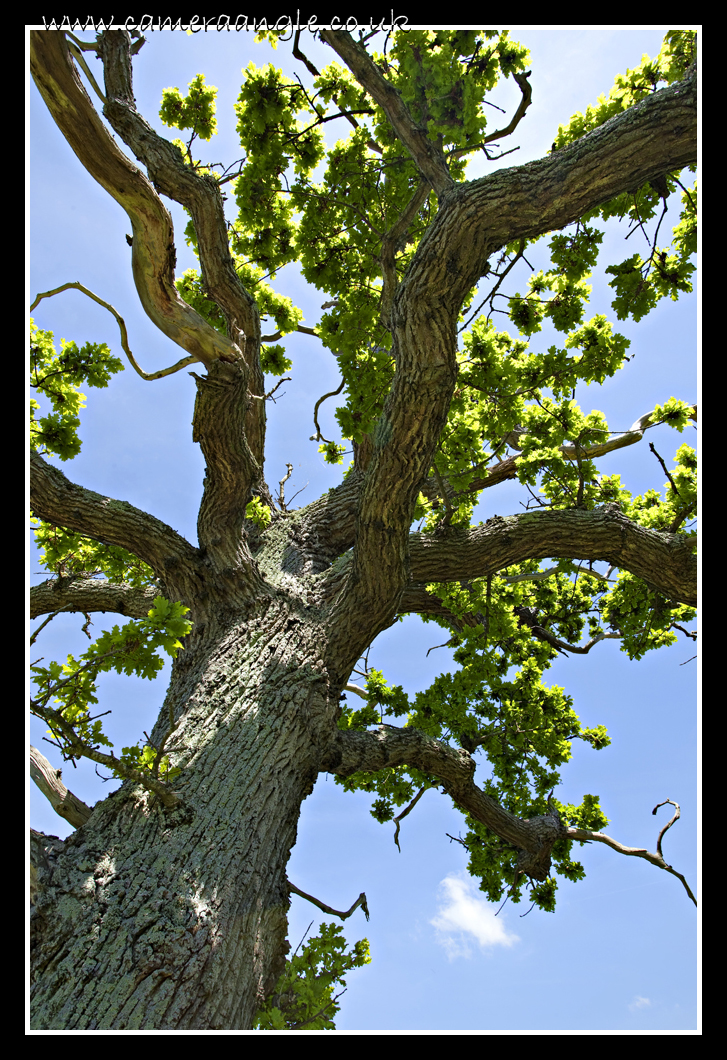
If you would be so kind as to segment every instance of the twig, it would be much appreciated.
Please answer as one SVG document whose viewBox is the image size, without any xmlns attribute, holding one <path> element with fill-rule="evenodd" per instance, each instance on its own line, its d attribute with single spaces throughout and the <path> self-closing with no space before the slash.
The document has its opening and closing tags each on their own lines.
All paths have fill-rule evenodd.
<svg viewBox="0 0 727 1060">
<path fill-rule="evenodd" d="M 279 381 L 273 388 L 272 390 L 265 394 L 265 400 L 271 399 L 275 402 L 273 396 L 278 387 L 286 381 L 291 381 L 292 377 L 282 377 Z"/>
<path fill-rule="evenodd" d="M 345 379 L 342 379 L 341 383 L 337 390 L 335 391 L 324 394 L 316 403 L 313 416 L 317 434 L 311 437 L 311 441 L 322 441 L 327 444 L 332 444 L 322 436 L 317 416 L 320 405 L 328 398 L 340 394 L 344 387 L 345 383 Z"/>
<path fill-rule="evenodd" d="M 680 496 L 679 492 L 670 473 L 669 472 L 664 461 L 655 449 L 654 445 L 650 441 L 649 446 L 650 450 L 658 459 L 673 489 L 677 496 Z"/>
<path fill-rule="evenodd" d="M 286 882 L 290 891 L 309 901 L 325 912 L 343 919 L 349 918 L 360 904 L 368 921 L 369 913 L 366 896 L 364 892 L 361 893 L 349 910 L 344 912 L 338 911 L 299 889 L 288 880 Z"/>
<path fill-rule="evenodd" d="M 467 850 L 469 849 L 465 841 L 458 837 L 452 837 L 449 833 L 445 833 L 450 840 L 451 841 L 455 841 L 459 843 L 464 846 Z"/>
<path fill-rule="evenodd" d="M 125 323 L 114 307 L 96 295 L 79 282 L 69 282 L 47 292 L 39 293 L 30 308 L 31 313 L 43 298 L 49 297 L 69 289 L 77 289 L 105 308 L 115 316 L 120 330 L 120 339 L 122 347 L 135 371 L 144 379 L 150 381 L 172 374 L 193 363 L 198 362 L 199 358 L 192 356 L 184 358 L 172 366 L 153 373 L 145 373 L 138 365 L 128 345 L 128 337 Z"/>
<path fill-rule="evenodd" d="M 394 841 L 400 853 L 402 852 L 398 841 L 398 837 L 400 829 L 400 821 L 409 814 L 424 793 L 430 785 L 424 785 L 420 790 L 408 806 L 398 816 L 393 819 L 396 824 L 396 830 L 395 832 Z"/>
</svg>

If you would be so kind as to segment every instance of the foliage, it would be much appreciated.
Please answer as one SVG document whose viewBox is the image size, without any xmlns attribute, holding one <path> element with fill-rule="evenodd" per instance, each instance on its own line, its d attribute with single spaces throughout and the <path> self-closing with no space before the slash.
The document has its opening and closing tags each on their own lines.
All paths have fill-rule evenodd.
<svg viewBox="0 0 727 1060">
<path fill-rule="evenodd" d="M 35 664 L 30 667 L 38 691 L 38 700 L 32 702 L 32 712 L 50 723 L 50 732 L 66 758 L 82 757 L 79 751 L 112 745 L 104 733 L 100 719 L 91 715 L 90 706 L 97 703 L 96 684 L 99 673 L 112 671 L 154 680 L 165 663 L 158 653 L 159 648 L 173 659 L 182 646 L 181 639 L 190 632 L 193 624 L 183 617 L 189 608 L 158 596 L 146 619 L 125 623 L 101 634 L 78 659 L 69 654 L 64 665 L 53 661 L 46 667 Z M 119 767 L 113 770 L 120 778 L 126 775 L 122 767 L 127 766 L 170 780 L 176 775 L 166 756 L 160 759 L 155 749 L 148 745 L 123 747 Z M 50 700 L 59 705 L 49 709 Z"/>
<path fill-rule="evenodd" d="M 272 517 L 270 509 L 260 501 L 259 497 L 255 497 L 248 504 L 246 510 L 246 518 L 250 519 L 256 526 L 263 530 L 269 525 Z"/>
<path fill-rule="evenodd" d="M 30 444 L 32 449 L 47 454 L 55 454 L 65 461 L 79 455 L 82 445 L 77 432 L 81 422 L 77 414 L 85 405 L 85 395 L 77 388 L 82 382 L 99 389 L 107 386 L 111 376 L 123 368 L 122 360 L 113 356 L 106 344 L 85 343 L 80 351 L 76 343 L 61 339 L 61 352 L 57 354 L 53 341 L 53 332 L 39 330 L 31 317 L 30 324 L 30 387 L 48 401 L 53 411 L 37 420 L 35 415 L 41 406 L 33 397 L 30 403 Z"/>
<path fill-rule="evenodd" d="M 333 995 L 338 983 L 345 987 L 345 973 L 370 962 L 369 948 L 367 939 L 355 943 L 351 951 L 346 953 L 346 940 L 341 938 L 342 928 L 336 925 L 323 923 L 319 927 L 320 934 L 310 939 L 300 954 L 296 953 L 286 963 L 286 967 L 273 992 L 256 1016 L 254 1028 L 264 1030 L 299 1029 L 314 1030 L 335 1029 L 333 1018 L 340 1009 L 337 1000 L 340 994 Z"/>
</svg>

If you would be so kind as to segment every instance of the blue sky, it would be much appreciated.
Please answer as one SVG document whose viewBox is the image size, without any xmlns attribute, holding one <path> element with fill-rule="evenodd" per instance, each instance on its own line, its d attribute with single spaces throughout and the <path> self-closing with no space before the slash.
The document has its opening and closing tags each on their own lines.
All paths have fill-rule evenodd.
<svg viewBox="0 0 727 1060">
<path fill-rule="evenodd" d="M 298 887 L 337 908 L 346 909 L 364 889 L 372 916 L 368 924 L 359 909 L 343 926 L 348 941 L 369 938 L 373 961 L 350 976 L 337 1023 L 339 1030 L 690 1032 L 698 1023 L 697 914 L 677 878 L 597 844 L 576 853 L 588 875 L 578 884 L 561 881 L 554 915 L 508 903 L 498 915 L 466 873 L 466 852 L 448 835 L 464 834 L 463 819 L 447 797 L 429 790 L 401 825 L 401 854 L 393 843 L 393 825 L 379 825 L 369 814 L 370 796 L 347 793 L 323 775 L 303 808 L 288 875 Z M 558 657 L 545 679 L 567 689 L 584 724 L 606 724 L 613 744 L 599 753 L 576 743 L 556 794 L 562 801 L 579 802 L 584 793 L 598 794 L 610 822 L 605 831 L 625 844 L 652 849 L 672 807 L 650 814 L 656 803 L 670 797 L 681 804 L 682 818 L 664 838 L 664 855 L 698 890 L 698 666 L 692 641 L 682 637 L 674 646 L 631 663 L 615 641 L 601 642 L 588 656 Z M 127 216 L 85 172 L 57 130 L 31 81 L 29 89 L 30 296 L 76 279 L 113 304 L 126 320 L 132 351 L 147 373 L 174 363 L 181 354 L 143 315 L 131 277 Z M 190 435 L 195 383 L 185 371 L 152 383 L 127 369 L 104 391 L 87 390 L 88 407 L 82 412 L 82 453 L 60 467 L 74 482 L 149 510 L 196 544 L 196 513 L 202 488 L 203 460 Z M 472 177 L 545 155 L 560 124 L 610 90 L 615 75 L 658 53 L 664 28 L 526 28 L 510 34 L 531 49 L 533 101 L 524 122 L 502 147 L 520 149 L 498 163 L 478 162 Z M 617 377 L 577 393 L 584 411 L 600 408 L 614 431 L 625 430 L 641 415 L 671 396 L 697 400 L 698 295 L 663 303 L 642 323 L 616 322 L 603 273 L 594 276 L 590 315 L 605 311 L 632 343 L 633 359 Z M 289 46 L 255 46 L 251 34 L 187 34 L 151 32 L 134 65 L 136 104 L 152 126 L 168 136 L 157 115 L 164 87 L 186 88 L 197 72 L 218 88 L 218 135 L 199 154 L 228 165 L 240 157 L 232 107 L 248 62 L 296 68 Z M 340 480 L 342 469 L 326 466 L 312 441 L 314 402 L 340 382 L 334 357 L 314 338 L 300 334 L 285 339 L 293 375 L 268 406 L 267 482 L 275 492 L 289 461 L 294 466 L 285 494 L 303 505 Z M 449 648 L 426 651 L 446 638 L 442 629 L 410 617 L 378 637 L 368 660 L 412 695 L 453 665 Z M 150 729 L 163 698 L 166 672 L 154 683 L 105 674 L 99 683 L 99 710 L 112 710 L 104 725 L 117 746 L 137 742 Z M 43 301 L 33 314 L 36 324 L 68 340 L 105 342 L 121 357 L 117 327 L 111 315 L 74 290 Z M 603 473 L 619 473 L 633 493 L 664 486 L 664 474 L 647 445 L 651 440 L 669 466 L 680 443 L 697 444 L 691 426 L 682 436 L 662 425 L 639 444 L 610 454 L 598 463 Z M 87 647 L 80 616 L 57 616 L 34 644 L 33 657 L 62 659 Z M 324 300 L 289 266 L 275 283 L 303 309 L 306 326 L 315 326 Z M 483 494 L 475 519 L 521 511 L 527 496 L 518 484 L 506 483 Z M 64 768 L 63 780 L 90 805 L 118 786 L 99 779 L 91 762 Z M 71 831 L 31 783 L 28 816 L 33 827 L 63 837 Z M 601 257 L 606 265 L 645 247 L 617 225 L 608 230 Z M 294 948 L 311 921 L 315 932 L 323 914 L 294 895 L 290 915 L 290 939 Z M 182 239 L 185 217 L 172 202 L 180 271 L 197 263 Z M 61 759 L 44 738 L 44 726 L 31 719 L 30 740 L 58 767 Z M 492 99 L 511 115 L 519 100 L 518 89 L 506 82 Z M 319 68 L 334 58 L 331 50 L 309 39 L 302 46 Z M 319 416 L 325 437 L 339 439 L 330 399 Z M 45 580 L 31 543 L 29 561 L 31 584 Z M 120 619 L 94 614 L 94 636 Z M 545 329 L 531 345 L 544 350 L 554 339 Z M 526 270 L 514 277 L 512 290 L 525 289 Z M 329 143 L 347 132 L 329 127 Z M 478 777 L 487 777 L 486 761 L 478 759 Z M 669 229 L 664 223 L 658 243 L 664 247 Z M 100 63 L 90 56 L 91 68 L 100 79 Z M 541 268 L 537 247 L 530 264 Z"/>
</svg>

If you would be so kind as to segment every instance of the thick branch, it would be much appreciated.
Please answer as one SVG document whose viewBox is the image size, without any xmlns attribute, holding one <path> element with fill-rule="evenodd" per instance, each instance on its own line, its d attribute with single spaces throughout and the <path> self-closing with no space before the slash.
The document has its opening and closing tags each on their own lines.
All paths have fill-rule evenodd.
<svg viewBox="0 0 727 1060">
<path fill-rule="evenodd" d="M 473 781 L 475 764 L 467 751 L 454 749 L 442 741 L 431 738 L 418 730 L 381 725 L 375 732 L 338 731 L 321 769 L 344 777 L 360 771 L 373 772 L 404 765 L 412 766 L 435 777 L 460 808 L 504 840 L 520 850 L 517 865 L 519 871 L 537 880 L 546 880 L 551 867 L 550 852 L 554 843 L 563 838 L 585 842 L 593 840 L 605 843 L 620 853 L 642 857 L 681 879 L 690 897 L 696 901 L 683 876 L 666 863 L 660 854 L 654 854 L 642 849 L 626 847 L 604 835 L 577 828 L 566 828 L 554 812 L 531 819 L 519 819 L 483 792 Z"/>
<path fill-rule="evenodd" d="M 85 535 L 103 543 L 123 547 L 148 564 L 164 584 L 175 583 L 180 600 L 194 595 L 192 585 L 186 584 L 194 575 L 199 565 L 198 551 L 169 526 L 125 501 L 114 500 L 72 483 L 62 472 L 48 463 L 34 451 L 30 453 L 30 500 L 33 513 L 48 523 Z"/>
<path fill-rule="evenodd" d="M 394 296 L 398 282 L 395 263 L 395 256 L 398 243 L 405 235 L 410 226 L 429 194 L 429 187 L 427 182 L 422 179 L 403 211 L 394 224 L 385 234 L 382 240 L 380 261 L 382 268 L 383 283 L 381 297 L 381 317 L 387 327 L 390 327 L 390 314 Z"/>
<path fill-rule="evenodd" d="M 137 588 L 84 576 L 71 576 L 50 579 L 30 588 L 30 617 L 35 618 L 41 615 L 57 612 L 115 612 L 130 618 L 145 618 L 160 593 L 160 588 L 153 586 Z"/>
<path fill-rule="evenodd" d="M 219 569 L 237 569 L 250 565 L 251 560 L 243 536 L 243 523 L 252 488 L 260 483 L 262 470 L 248 444 L 245 430 L 247 373 L 244 365 L 219 362 L 203 377 L 195 376 L 198 390 L 193 419 L 193 440 L 200 444 L 206 463 L 203 497 L 200 506 L 197 523 L 199 544 Z"/>
<path fill-rule="evenodd" d="M 37 786 L 50 803 L 56 813 L 67 821 L 75 828 L 80 828 L 91 815 L 92 809 L 67 789 L 60 779 L 61 771 L 55 770 L 47 759 L 36 748 L 30 745 L 30 775 Z"/>
<path fill-rule="evenodd" d="M 404 729 L 384 725 L 372 732 L 340 731 L 336 733 L 321 769 L 342 776 L 349 776 L 358 771 L 374 772 L 407 764 L 434 776 L 460 807 L 496 834 L 524 853 L 519 865 L 522 871 L 536 879 L 546 879 L 550 866 L 549 851 L 555 841 L 563 835 L 564 827 L 551 815 L 525 820 L 516 817 L 483 792 L 472 780 L 476 765 L 467 751 L 454 749 L 442 741 L 434 739 L 415 729 Z"/>
<path fill-rule="evenodd" d="M 428 137 L 427 132 L 414 122 L 398 91 L 383 76 L 363 46 L 354 40 L 348 32 L 324 30 L 320 32 L 321 39 L 330 46 L 348 66 L 356 78 L 378 105 L 383 109 L 395 132 L 409 152 L 422 175 L 431 185 L 438 196 L 455 186 L 441 151 Z"/>
<path fill-rule="evenodd" d="M 216 178 L 211 174 L 197 172 L 185 163 L 179 149 L 158 134 L 136 110 L 132 87 L 132 70 L 129 35 L 124 31 L 105 31 L 99 38 L 108 101 L 103 112 L 116 132 L 145 166 L 155 188 L 184 206 L 191 214 L 197 238 L 203 282 L 208 296 L 220 306 L 228 321 L 232 338 L 243 351 L 249 373 L 249 386 L 252 394 L 264 393 L 264 377 L 259 359 L 260 321 L 255 300 L 240 282 L 230 248 L 222 196 Z M 248 442 L 256 460 L 262 464 L 264 450 L 265 406 L 253 401 L 247 411 L 245 426 Z"/>
<path fill-rule="evenodd" d="M 184 350 L 207 366 L 222 357 L 233 360 L 240 356 L 238 347 L 216 331 L 180 297 L 174 284 L 175 250 L 171 217 L 150 183 L 121 151 L 97 114 L 81 82 L 70 55 L 64 33 L 56 31 L 30 31 L 31 69 L 34 80 L 55 122 L 86 170 L 125 210 L 131 221 L 133 233 L 132 265 L 135 284 L 145 311 L 158 328 Z"/>
<path fill-rule="evenodd" d="M 682 536 L 647 529 L 634 523 L 621 513 L 617 505 L 606 505 L 589 512 L 579 510 L 535 512 L 489 519 L 484 525 L 467 530 L 452 529 L 436 535 L 411 534 L 410 540 L 412 581 L 420 583 L 449 581 L 465 577 L 485 577 L 526 559 L 561 558 L 604 560 L 641 578 L 669 597 L 691 606 L 696 606 L 696 561 L 690 540 Z"/>
<path fill-rule="evenodd" d="M 696 160 L 696 83 L 692 78 L 657 93 L 549 158 L 455 187 L 443 197 L 438 214 L 422 240 L 405 276 L 397 290 L 392 309 L 393 347 L 398 369 L 372 439 L 372 454 L 364 480 L 356 525 L 356 542 L 350 576 L 331 617 L 329 664 L 343 679 L 367 643 L 391 622 L 410 577 L 408 569 L 408 529 L 417 495 L 427 475 L 446 416 L 456 380 L 456 312 L 489 263 L 491 254 L 510 241 L 562 228 L 588 210 L 654 177 Z M 665 588 L 665 580 L 657 562 L 631 566 L 631 557 L 621 549 L 619 564 Z M 680 600 L 693 600 L 693 576 L 681 568 L 669 591 Z M 667 572 L 673 571 L 676 553 L 688 547 L 681 543 L 663 551 Z M 535 545 L 538 556 L 564 554 L 560 540 L 551 546 Z M 570 541 L 569 556 L 592 557 Z M 615 538 L 605 549 L 618 548 Z M 412 570 L 414 581 L 424 580 Z"/>
</svg>

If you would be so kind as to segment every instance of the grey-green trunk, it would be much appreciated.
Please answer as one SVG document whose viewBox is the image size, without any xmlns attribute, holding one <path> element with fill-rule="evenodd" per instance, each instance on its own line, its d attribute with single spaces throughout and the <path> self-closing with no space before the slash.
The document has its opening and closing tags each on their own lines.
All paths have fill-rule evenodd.
<svg viewBox="0 0 727 1060">
<path fill-rule="evenodd" d="M 96 808 L 88 822 L 67 841 L 55 864 L 39 872 L 39 889 L 32 915 L 32 1027 L 42 1029 L 249 1029 L 257 1009 L 282 970 L 286 949 L 288 894 L 285 869 L 295 838 L 301 803 L 313 786 L 317 772 L 317 721 L 330 721 L 338 703 L 328 699 L 325 678 L 315 652 L 315 628 L 287 609 L 271 604 L 265 615 L 251 622 L 231 622 L 224 634 L 182 654 L 175 664 L 167 701 L 152 736 L 156 742 L 168 724 L 170 703 L 180 723 L 169 742 L 172 763 L 184 766 L 175 788 L 183 798 L 183 807 L 167 812 L 153 795 L 128 782 Z"/>
</svg>

